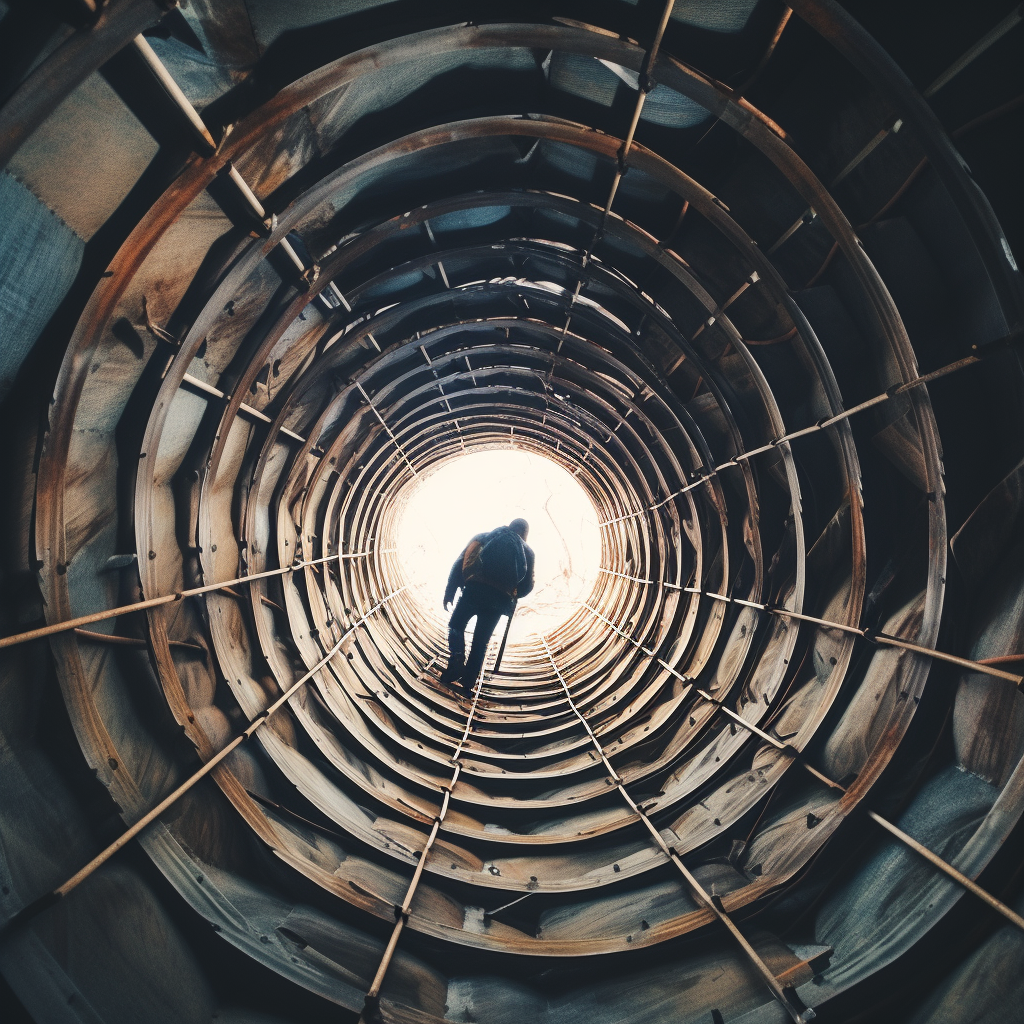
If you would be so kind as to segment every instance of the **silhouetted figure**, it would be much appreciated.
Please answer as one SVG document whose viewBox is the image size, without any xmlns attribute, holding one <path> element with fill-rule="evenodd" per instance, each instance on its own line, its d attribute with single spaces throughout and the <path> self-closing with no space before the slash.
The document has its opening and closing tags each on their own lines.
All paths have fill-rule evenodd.
<svg viewBox="0 0 1024 1024">
<path fill-rule="evenodd" d="M 449 622 L 449 665 L 440 678 L 444 684 L 460 679 L 465 695 L 470 696 L 482 666 L 488 643 L 501 617 L 512 613 L 515 601 L 531 592 L 534 586 L 534 551 L 525 543 L 529 528 L 526 519 L 515 519 L 510 524 L 473 537 L 452 566 L 444 596 L 444 608 L 449 609 L 456 598 L 456 591 L 462 588 Z M 469 660 L 465 662 L 465 630 L 470 619 L 476 617 Z"/>
</svg>

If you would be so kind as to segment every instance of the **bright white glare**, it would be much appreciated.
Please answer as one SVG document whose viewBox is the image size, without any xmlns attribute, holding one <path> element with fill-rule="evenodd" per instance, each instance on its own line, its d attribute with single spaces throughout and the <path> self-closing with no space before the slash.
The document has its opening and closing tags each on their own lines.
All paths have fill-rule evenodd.
<svg viewBox="0 0 1024 1024">
<path fill-rule="evenodd" d="M 600 539 L 595 508 L 575 477 L 551 460 L 522 451 L 494 450 L 461 456 L 420 480 L 410 492 L 398 526 L 398 552 L 407 581 L 419 589 L 420 598 L 446 622 L 441 602 L 451 566 L 472 536 L 522 517 L 530 523 L 528 542 L 536 554 L 534 591 L 519 603 L 510 634 L 510 642 L 551 631 L 573 614 L 595 585 L 600 555 Z"/>
</svg>

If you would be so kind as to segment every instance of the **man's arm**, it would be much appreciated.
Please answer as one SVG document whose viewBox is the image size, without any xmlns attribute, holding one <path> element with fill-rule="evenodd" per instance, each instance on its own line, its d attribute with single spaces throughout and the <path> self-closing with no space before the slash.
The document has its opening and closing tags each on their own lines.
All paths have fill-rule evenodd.
<svg viewBox="0 0 1024 1024">
<path fill-rule="evenodd" d="M 455 561 L 450 572 L 443 600 L 443 605 L 446 611 L 455 599 L 456 591 L 464 585 L 463 574 L 463 564 L 465 549 L 459 555 Z"/>
<path fill-rule="evenodd" d="M 535 557 L 533 550 L 529 545 L 524 544 L 526 556 L 527 569 L 525 577 L 520 582 L 517 587 L 517 599 L 527 596 L 534 589 L 535 581 L 534 573 Z"/>
</svg>

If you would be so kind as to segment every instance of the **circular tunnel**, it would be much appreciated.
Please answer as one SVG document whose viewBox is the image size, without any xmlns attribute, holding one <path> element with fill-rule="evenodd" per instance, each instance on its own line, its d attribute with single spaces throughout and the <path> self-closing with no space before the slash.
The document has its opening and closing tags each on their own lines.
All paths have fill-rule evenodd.
<svg viewBox="0 0 1024 1024">
<path fill-rule="evenodd" d="M 0 3 L 10 68 L 0 120 L 5 226 L 0 308 L 9 333 L 4 366 L 4 792 L 0 971 L 24 1020 L 530 1022 L 978 1021 L 1019 1019 L 1024 789 L 1024 571 L 1020 230 L 997 129 L 1020 124 L 1020 8 L 994 3 L 922 26 L 924 11 L 849 4 L 867 28 L 831 0 L 440 4 L 122 3 L 39 10 Z M 496 672 L 497 634 L 471 700 L 438 682 L 448 654 L 441 590 L 411 578 L 401 524 L 414 494 L 432 475 L 486 452 L 521 452 L 575 480 L 591 504 L 600 555 L 541 617 L 525 615 Z M 971 143 L 1005 229 L 959 151 Z M 128 826 L 138 841 L 106 857 Z"/>
</svg>

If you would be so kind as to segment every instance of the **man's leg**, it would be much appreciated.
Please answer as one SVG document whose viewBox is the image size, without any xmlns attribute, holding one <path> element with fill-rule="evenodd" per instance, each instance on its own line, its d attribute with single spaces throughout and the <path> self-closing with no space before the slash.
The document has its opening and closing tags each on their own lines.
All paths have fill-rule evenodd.
<svg viewBox="0 0 1024 1024">
<path fill-rule="evenodd" d="M 462 676 L 463 687 L 467 695 L 471 693 L 481 670 L 489 641 L 503 613 L 502 611 L 489 606 L 477 607 L 477 618 L 473 636 L 473 640 L 469 658 Z"/>
<path fill-rule="evenodd" d="M 449 656 L 448 666 L 441 675 L 440 682 L 444 684 L 452 682 L 460 677 L 464 669 L 465 651 L 465 630 L 469 620 L 477 613 L 473 602 L 468 599 L 464 589 L 458 597 L 450 618 L 448 630 Z"/>
</svg>

